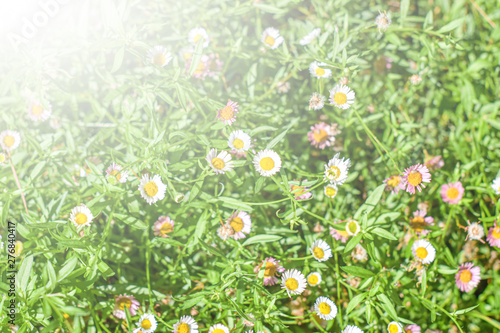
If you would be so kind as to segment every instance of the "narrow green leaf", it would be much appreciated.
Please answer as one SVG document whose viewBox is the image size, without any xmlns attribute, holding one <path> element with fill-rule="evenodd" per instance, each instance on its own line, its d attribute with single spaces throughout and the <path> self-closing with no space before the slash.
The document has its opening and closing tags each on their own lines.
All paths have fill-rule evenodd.
<svg viewBox="0 0 500 333">
<path fill-rule="evenodd" d="M 375 276 L 375 274 L 371 271 L 361 267 L 353 266 L 341 266 L 340 268 L 347 273 L 358 277 L 365 278 L 369 278 Z"/>
<path fill-rule="evenodd" d="M 246 246 L 259 243 L 276 242 L 283 238 L 282 237 L 277 235 L 257 235 L 247 239 L 247 240 L 243 242 L 242 246 Z"/>
</svg>

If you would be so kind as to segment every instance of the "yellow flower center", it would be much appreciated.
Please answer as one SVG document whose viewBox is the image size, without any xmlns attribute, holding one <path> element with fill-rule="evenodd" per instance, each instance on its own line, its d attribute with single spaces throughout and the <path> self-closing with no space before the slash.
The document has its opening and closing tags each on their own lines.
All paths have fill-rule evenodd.
<svg viewBox="0 0 500 333">
<path fill-rule="evenodd" d="M 12 147 L 15 143 L 15 139 L 14 137 L 10 135 L 6 135 L 3 140 L 4 144 L 8 147 Z"/>
<path fill-rule="evenodd" d="M 331 187 L 327 187 L 325 191 L 327 196 L 332 197 L 336 195 L 336 191 L 335 188 Z"/>
<path fill-rule="evenodd" d="M 496 226 L 498 227 L 496 227 L 492 230 L 492 234 L 491 234 L 493 238 L 498 239 L 500 239 L 500 227 Z"/>
<path fill-rule="evenodd" d="M 455 199 L 459 196 L 459 192 L 457 188 L 452 187 L 447 190 L 446 194 L 449 199 Z"/>
<path fill-rule="evenodd" d="M 331 307 L 326 303 L 324 302 L 319 304 L 319 310 L 322 314 L 326 315 L 330 313 L 331 311 Z"/>
<path fill-rule="evenodd" d="M 325 70 L 322 68 L 319 67 L 315 69 L 315 72 L 317 76 L 323 76 L 325 74 Z"/>
<path fill-rule="evenodd" d="M 130 308 L 132 304 L 132 301 L 130 299 L 126 298 L 121 298 L 118 302 L 118 307 L 120 310 L 124 310 L 124 307 Z"/>
<path fill-rule="evenodd" d="M 224 333 L 226 332 L 222 329 L 218 329 L 220 328 L 216 329 L 211 333 Z"/>
<path fill-rule="evenodd" d="M 269 171 L 273 169 L 275 165 L 275 164 L 274 160 L 270 157 L 265 157 L 261 159 L 259 163 L 261 168 L 266 171 Z"/>
<path fill-rule="evenodd" d="M 298 289 L 298 281 L 294 278 L 288 278 L 285 283 L 286 288 L 290 290 L 294 291 Z"/>
<path fill-rule="evenodd" d="M 152 60 L 153 64 L 160 66 L 163 66 L 166 60 L 166 58 L 164 54 L 162 53 L 157 53 L 153 56 Z"/>
<path fill-rule="evenodd" d="M 316 285 L 318 282 L 318 277 L 314 274 L 313 274 L 309 276 L 308 281 L 311 285 Z"/>
<path fill-rule="evenodd" d="M 276 271 L 276 267 L 273 263 L 266 261 L 265 271 L 264 273 L 264 277 L 272 277 L 274 276 Z"/>
<path fill-rule="evenodd" d="M 222 119 L 227 120 L 233 119 L 232 118 L 234 114 L 234 110 L 232 106 L 226 105 L 221 111 L 220 115 Z"/>
<path fill-rule="evenodd" d="M 336 166 L 330 166 L 328 170 L 328 175 L 334 179 L 338 179 L 340 177 L 341 173 L 340 169 Z"/>
<path fill-rule="evenodd" d="M 349 231 L 354 234 L 357 231 L 358 227 L 357 223 L 355 222 L 349 222 L 347 226 Z"/>
<path fill-rule="evenodd" d="M 144 319 L 141 323 L 141 328 L 146 329 L 152 328 L 151 327 L 152 325 L 149 319 Z"/>
<path fill-rule="evenodd" d="M 334 96 L 334 100 L 337 105 L 342 105 L 346 103 L 347 101 L 347 97 L 345 93 L 341 92 L 337 92 Z"/>
<path fill-rule="evenodd" d="M 244 225 L 242 219 L 236 216 L 230 222 L 230 226 L 235 230 L 233 231 L 238 232 L 242 230 Z"/>
<path fill-rule="evenodd" d="M 223 160 L 219 158 L 216 157 L 211 160 L 211 163 L 215 169 L 220 170 L 224 168 L 225 166 L 225 164 Z"/>
<path fill-rule="evenodd" d="M 110 172 L 111 177 L 112 176 L 116 176 L 116 179 L 119 181 L 121 179 L 121 175 L 118 170 L 114 170 Z"/>
<path fill-rule="evenodd" d="M 296 190 L 302 189 L 302 191 L 298 191 L 294 193 L 295 196 L 299 196 L 303 194 L 305 191 L 305 187 L 297 186 L 298 185 L 293 185 L 292 188 L 292 192 Z"/>
<path fill-rule="evenodd" d="M 0 153 L 0 163 L 3 163 L 6 159 L 6 158 L 5 154 Z"/>
<path fill-rule="evenodd" d="M 164 235 L 173 231 L 173 227 L 170 223 L 166 222 L 162 224 L 160 228 L 160 232 Z"/>
<path fill-rule="evenodd" d="M 390 178 L 387 183 L 390 187 L 394 188 L 398 186 L 400 184 L 401 180 L 402 179 L 398 176 L 394 176 Z"/>
<path fill-rule="evenodd" d="M 239 139 L 235 139 L 233 142 L 233 146 L 237 149 L 242 149 L 244 147 L 244 143 L 243 140 Z"/>
<path fill-rule="evenodd" d="M 144 189 L 145 193 L 150 197 L 154 197 L 158 192 L 158 187 L 154 181 L 151 181 L 146 184 L 145 183 Z"/>
<path fill-rule="evenodd" d="M 421 259 L 425 259 L 427 257 L 428 253 L 428 251 L 423 247 L 418 247 L 416 251 L 416 255 Z"/>
<path fill-rule="evenodd" d="M 205 70 L 205 65 L 204 63 L 200 61 L 200 62 L 197 67 L 194 73 L 197 74 L 202 74 Z"/>
<path fill-rule="evenodd" d="M 37 115 L 37 116 L 42 114 L 44 110 L 42 106 L 38 104 L 34 104 L 32 107 L 31 111 L 33 115 Z"/>
<path fill-rule="evenodd" d="M 189 325 L 185 323 L 181 323 L 177 328 L 177 333 L 189 333 L 190 331 L 190 327 Z"/>
<path fill-rule="evenodd" d="M 203 37 L 201 34 L 197 34 L 199 35 L 194 36 L 193 40 L 195 44 L 197 44 L 199 40 Z"/>
<path fill-rule="evenodd" d="M 391 324 L 389 327 L 389 333 L 397 333 L 399 330 L 398 326 L 394 324 Z"/>
<path fill-rule="evenodd" d="M 336 230 L 342 237 L 348 237 L 349 235 L 346 231 Z"/>
<path fill-rule="evenodd" d="M 412 186 L 416 186 L 422 183 L 422 176 L 419 172 L 415 171 L 411 171 L 409 175 L 408 176 L 408 181 Z"/>
<path fill-rule="evenodd" d="M 315 247 L 313 250 L 313 255 L 314 253 L 315 258 L 320 259 L 324 258 L 324 250 L 319 247 Z"/>
<path fill-rule="evenodd" d="M 82 225 L 86 223 L 88 220 L 87 216 L 83 213 L 77 213 L 75 217 L 75 221 L 78 225 Z"/>
<path fill-rule="evenodd" d="M 412 228 L 417 232 L 421 232 L 427 224 L 428 223 L 425 223 L 424 217 L 417 216 L 412 219 L 411 224 Z"/>
<path fill-rule="evenodd" d="M 460 281 L 464 283 L 466 283 L 470 282 L 472 277 L 472 273 L 468 270 L 463 270 L 465 271 L 462 271 L 459 277 Z"/>
<path fill-rule="evenodd" d="M 265 39 L 264 42 L 270 46 L 273 46 L 275 42 L 275 38 L 272 37 L 268 35 Z"/>
<path fill-rule="evenodd" d="M 15 251 L 14 256 L 16 256 L 16 257 L 20 255 L 24 248 L 23 243 L 20 241 L 16 241 L 14 249 Z"/>
<path fill-rule="evenodd" d="M 316 131 L 313 134 L 313 138 L 316 142 L 320 143 L 324 141 L 328 138 L 328 134 L 325 130 L 321 129 Z"/>
</svg>

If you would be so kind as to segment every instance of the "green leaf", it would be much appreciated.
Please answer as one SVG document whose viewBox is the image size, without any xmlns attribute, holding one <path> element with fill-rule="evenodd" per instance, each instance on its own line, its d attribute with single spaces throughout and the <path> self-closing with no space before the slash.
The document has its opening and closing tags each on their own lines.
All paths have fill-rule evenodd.
<svg viewBox="0 0 500 333">
<path fill-rule="evenodd" d="M 203 52 L 203 46 L 204 38 L 200 38 L 200 39 L 197 44 L 191 60 L 192 60 L 190 66 L 188 73 L 189 73 L 189 76 L 192 76 L 194 72 L 197 68 L 200 62 Z"/>
<path fill-rule="evenodd" d="M 111 71 L 111 73 L 116 72 L 122 65 L 124 57 L 125 52 L 125 48 L 123 47 L 116 52 L 114 59 L 113 65 Z"/>
<path fill-rule="evenodd" d="M 351 251 L 360 241 L 362 237 L 362 235 L 360 232 L 359 234 L 351 238 L 347 244 L 344 250 L 344 253 L 347 253 Z"/>
<path fill-rule="evenodd" d="M 481 304 L 477 304 L 477 305 L 464 309 L 455 311 L 454 313 L 450 313 L 450 314 L 455 316 L 459 315 L 464 314 L 473 310 L 479 306 Z"/>
<path fill-rule="evenodd" d="M 375 207 L 379 202 L 385 189 L 386 185 L 382 184 L 377 187 L 368 197 L 365 202 L 358 210 L 354 215 L 354 219 L 359 219 L 362 214 L 364 213 L 369 214 Z"/>
<path fill-rule="evenodd" d="M 369 278 L 375 276 L 375 274 L 371 271 L 361 267 L 353 266 L 341 266 L 340 268 L 347 273 L 358 277 L 365 278 Z"/>
<path fill-rule="evenodd" d="M 300 118 L 295 118 L 291 120 L 290 119 L 290 123 L 284 131 L 282 132 L 272 140 L 269 143 L 266 147 L 266 149 L 271 149 L 277 145 L 286 135 L 289 130 L 296 124 L 299 119 Z"/>
<path fill-rule="evenodd" d="M 121 214 L 115 213 L 112 218 L 115 218 L 120 221 L 134 228 L 139 229 L 144 229 L 148 227 L 148 225 L 144 222 L 133 216 L 129 214 Z"/>
<path fill-rule="evenodd" d="M 33 255 L 29 255 L 28 257 L 24 258 L 17 274 L 17 279 L 19 279 L 19 287 L 23 294 L 26 292 L 26 289 L 30 275 L 33 263 Z"/>
<path fill-rule="evenodd" d="M 400 16 L 401 26 L 403 26 L 403 23 L 405 19 L 407 16 L 410 4 L 410 0 L 401 0 L 400 7 Z"/>
<path fill-rule="evenodd" d="M 397 240 L 397 239 L 393 234 L 386 230 L 378 227 L 376 227 L 372 229 L 371 228 L 370 232 L 381 237 L 391 240 Z"/>
<path fill-rule="evenodd" d="M 394 321 L 399 321 L 395 308 L 393 304 L 390 300 L 386 295 L 382 293 L 383 294 L 378 294 L 377 297 L 381 302 L 381 305 L 383 309 L 387 312 Z"/>
<path fill-rule="evenodd" d="M 76 266 L 78 262 L 78 258 L 76 257 L 72 257 L 71 259 L 67 260 L 63 267 L 59 270 L 57 279 L 57 283 L 61 281 L 70 274 L 72 273 Z"/>
<path fill-rule="evenodd" d="M 366 292 L 364 293 L 362 293 L 356 296 L 351 299 L 346 310 L 346 314 L 348 314 L 360 303 L 364 300 L 367 294 Z"/>
<path fill-rule="evenodd" d="M 445 33 L 453 30 L 460 26 L 464 21 L 465 19 L 465 17 L 454 20 L 441 28 L 436 32 L 441 33 Z"/>
<path fill-rule="evenodd" d="M 259 243 L 276 242 L 283 238 L 281 237 L 283 236 L 273 235 L 257 235 L 247 239 L 243 242 L 242 246 L 246 246 Z"/>
</svg>

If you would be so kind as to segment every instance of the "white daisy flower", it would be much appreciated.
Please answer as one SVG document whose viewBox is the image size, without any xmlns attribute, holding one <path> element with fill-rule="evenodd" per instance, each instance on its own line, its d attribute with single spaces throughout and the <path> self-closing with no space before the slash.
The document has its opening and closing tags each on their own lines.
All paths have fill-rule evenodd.
<svg viewBox="0 0 500 333">
<path fill-rule="evenodd" d="M 417 85 L 422 82 L 422 80 L 421 76 L 417 74 L 413 74 L 409 79 L 412 85 Z"/>
<path fill-rule="evenodd" d="M 395 321 L 391 321 L 393 322 L 390 322 L 387 328 L 388 332 L 391 333 L 403 333 L 403 326 L 399 323 Z"/>
<path fill-rule="evenodd" d="M 235 211 L 228 219 L 226 222 L 226 226 L 232 227 L 233 231 L 230 236 L 236 240 L 246 238 L 245 234 L 249 234 L 251 230 L 251 218 L 249 214 L 245 212 L 241 211 Z"/>
<path fill-rule="evenodd" d="M 157 326 L 157 322 L 154 315 L 146 313 L 142 315 L 136 325 L 139 326 L 140 330 L 141 333 L 152 333 L 156 330 Z"/>
<path fill-rule="evenodd" d="M 153 48 L 149 50 L 146 56 L 148 61 L 155 65 L 162 67 L 166 66 L 172 59 L 171 53 L 166 50 L 167 49 L 162 46 L 158 45 L 153 47 Z"/>
<path fill-rule="evenodd" d="M 351 107 L 354 102 L 355 96 L 355 92 L 345 85 L 337 84 L 334 88 L 330 90 L 330 100 L 329 98 L 330 103 L 338 108 L 345 110 Z"/>
<path fill-rule="evenodd" d="M 274 28 L 275 27 L 269 27 L 263 31 L 262 35 L 261 40 L 265 45 L 274 50 L 278 47 L 283 43 L 284 39 L 279 33 L 279 30 Z"/>
<path fill-rule="evenodd" d="M 321 28 L 317 28 L 313 30 L 308 34 L 302 38 L 299 42 L 300 45 L 304 46 L 309 44 L 310 43 L 319 36 L 321 32 Z"/>
<path fill-rule="evenodd" d="M 211 333 L 228 333 L 230 332 L 228 328 L 224 325 L 220 324 L 216 324 L 212 326 L 211 326 L 208 332 Z"/>
<path fill-rule="evenodd" d="M 195 46 L 196 46 L 200 39 L 203 38 L 203 47 L 205 48 L 209 46 L 210 40 L 208 35 L 205 29 L 203 28 L 194 28 L 189 32 L 188 37 L 188 41 Z"/>
<path fill-rule="evenodd" d="M 48 104 L 48 108 L 47 109 L 42 106 L 40 102 L 36 101 L 35 101 L 31 103 L 30 104 L 27 111 L 30 118 L 34 121 L 40 121 L 42 122 L 47 120 L 50 116 L 52 112 L 51 106 L 49 102 Z"/>
<path fill-rule="evenodd" d="M 301 294 L 305 289 L 307 285 L 306 279 L 302 273 L 295 269 L 287 270 L 283 273 L 281 278 L 282 280 L 282 289 L 286 290 L 288 295 L 292 294 L 297 295 Z"/>
<path fill-rule="evenodd" d="M 324 106 L 326 99 L 326 97 L 317 93 L 318 92 L 314 92 L 311 96 L 309 102 L 309 110 L 313 109 L 314 110 L 316 111 L 322 109 Z"/>
<path fill-rule="evenodd" d="M 72 209 L 71 212 L 69 220 L 76 226 L 74 227 L 86 226 L 90 226 L 90 225 L 93 221 L 94 216 L 90 210 L 85 204 L 81 204 L 80 206 L 77 206 Z"/>
<path fill-rule="evenodd" d="M 322 281 L 322 279 L 320 273 L 316 272 L 311 272 L 307 277 L 307 282 L 309 286 L 315 286 L 319 285 Z"/>
<path fill-rule="evenodd" d="M 338 153 L 325 165 L 324 180 L 336 185 L 342 185 L 346 180 L 348 175 L 348 171 L 351 165 L 351 162 L 349 158 L 347 159 L 344 158 L 340 159 L 340 153 Z"/>
<path fill-rule="evenodd" d="M 354 220 L 350 219 L 347 222 L 346 227 L 346 231 L 348 235 L 352 236 L 356 236 L 360 231 L 360 226 L 358 222 Z"/>
<path fill-rule="evenodd" d="M 251 137 L 246 133 L 240 130 L 237 130 L 232 132 L 229 136 L 228 142 L 228 146 L 232 149 L 238 152 L 244 152 L 248 150 L 251 146 Z"/>
<path fill-rule="evenodd" d="M 354 325 L 349 325 L 345 327 L 345 329 L 341 332 L 344 333 L 364 333 L 361 329 Z"/>
<path fill-rule="evenodd" d="M 5 154 L 1 152 L 0 153 L 0 165 L 2 165 L 6 162 L 7 158 L 6 154 Z"/>
<path fill-rule="evenodd" d="M 320 78 L 327 78 L 331 77 L 332 73 L 330 69 L 323 68 L 323 66 L 327 66 L 327 64 L 325 63 L 320 62 L 316 61 L 314 61 L 310 64 L 309 69 L 309 71 L 311 75 L 319 79 Z"/>
<path fill-rule="evenodd" d="M 433 262 L 435 258 L 436 252 L 436 251 L 432 244 L 428 241 L 424 239 L 420 239 L 416 241 L 415 241 L 412 246 L 412 252 L 416 260 L 421 262 L 424 264 L 429 264 Z"/>
<path fill-rule="evenodd" d="M 481 240 L 481 242 L 485 234 L 483 226 L 476 222 L 472 222 L 474 223 L 470 223 L 468 227 L 466 228 L 468 233 L 467 239 L 474 240 Z"/>
<path fill-rule="evenodd" d="M 310 250 L 314 257 L 317 261 L 322 262 L 327 260 L 332 257 L 332 253 L 330 248 L 328 244 L 325 241 L 321 240 L 317 240 L 311 245 Z"/>
<path fill-rule="evenodd" d="M 3 149 L 7 151 L 11 151 L 19 147 L 20 143 L 20 136 L 19 132 L 10 130 L 5 130 L 0 133 L 0 145 Z"/>
<path fill-rule="evenodd" d="M 227 151 L 222 151 L 217 155 L 217 148 L 212 148 L 206 157 L 206 160 L 210 166 L 216 174 L 223 174 L 228 171 L 231 171 L 234 167 L 231 155 Z"/>
<path fill-rule="evenodd" d="M 337 194 L 338 190 L 337 186 L 334 184 L 329 184 L 325 186 L 324 191 L 325 195 L 328 197 L 333 199 Z"/>
<path fill-rule="evenodd" d="M 491 185 L 491 188 L 494 190 L 496 195 L 499 195 L 500 193 L 500 177 L 496 177 L 498 178 L 494 179 Z"/>
<path fill-rule="evenodd" d="M 173 333 L 198 333 L 198 325 L 196 321 L 190 316 L 182 316 L 179 321 L 175 324 L 173 326 Z"/>
<path fill-rule="evenodd" d="M 156 202 L 165 198 L 165 193 L 168 185 L 163 184 L 160 175 L 155 175 L 151 178 L 149 174 L 144 174 L 142 178 L 138 187 L 139 192 L 140 191 L 141 195 L 146 201 L 150 205 Z"/>
<path fill-rule="evenodd" d="M 383 14 L 380 10 L 379 12 L 379 14 L 376 18 L 375 23 L 376 24 L 378 29 L 379 29 L 379 32 L 386 31 L 392 21 L 391 22 L 390 12 L 388 15 L 384 10 Z"/>
<path fill-rule="evenodd" d="M 328 298 L 323 296 L 319 296 L 314 304 L 314 308 L 319 318 L 320 318 L 324 320 L 331 320 L 335 318 L 337 314 L 337 308 L 333 301 L 332 301 Z"/>
<path fill-rule="evenodd" d="M 265 177 L 269 177 L 275 174 L 280 171 L 281 167 L 281 159 L 279 155 L 271 149 L 267 149 L 258 152 L 253 159 L 253 163 L 256 169 L 260 174 L 260 175 Z"/>
</svg>

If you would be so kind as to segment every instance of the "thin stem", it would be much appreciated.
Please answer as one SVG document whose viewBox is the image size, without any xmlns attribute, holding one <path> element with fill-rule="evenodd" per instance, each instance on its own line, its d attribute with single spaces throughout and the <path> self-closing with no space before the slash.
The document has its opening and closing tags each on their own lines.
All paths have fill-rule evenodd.
<svg viewBox="0 0 500 333">
<path fill-rule="evenodd" d="M 22 188 L 20 184 L 18 176 L 12 161 L 12 157 L 11 156 L 10 151 L 8 151 L 10 165 L 17 185 L 19 190 L 20 190 L 25 210 L 27 215 L 29 215 L 29 213 L 27 207 L 25 196 L 23 192 Z"/>
</svg>

